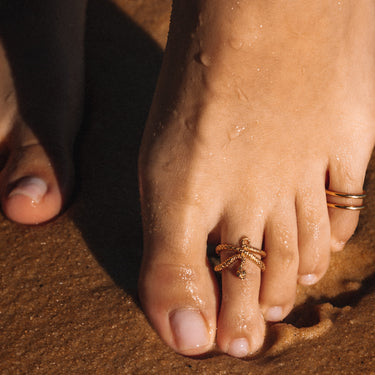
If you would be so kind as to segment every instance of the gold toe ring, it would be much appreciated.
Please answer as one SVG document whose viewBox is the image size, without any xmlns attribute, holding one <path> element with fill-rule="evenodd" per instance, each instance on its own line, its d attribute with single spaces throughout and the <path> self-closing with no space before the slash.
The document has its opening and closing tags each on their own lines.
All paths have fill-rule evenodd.
<svg viewBox="0 0 375 375">
<path fill-rule="evenodd" d="M 231 251 L 235 253 L 229 257 L 214 268 L 215 271 L 219 272 L 230 267 L 234 263 L 239 260 L 240 264 L 236 272 L 237 277 L 238 277 L 242 280 L 246 278 L 246 272 L 244 268 L 244 265 L 247 259 L 251 260 L 254 263 L 262 270 L 260 271 L 265 271 L 265 264 L 260 260 L 266 256 L 266 252 L 262 250 L 255 248 L 250 245 L 250 241 L 246 236 L 239 241 L 240 246 L 238 247 L 233 245 L 225 244 L 219 244 L 216 248 L 216 253 L 219 254 L 223 251 Z"/>
<path fill-rule="evenodd" d="M 342 198 L 359 199 L 364 199 L 366 196 L 366 192 L 363 191 L 362 193 L 358 194 L 345 193 L 337 192 L 326 189 L 326 195 Z M 355 211 L 357 210 L 361 210 L 366 207 L 363 205 L 345 205 L 327 202 L 327 206 L 333 208 L 337 208 Z"/>
</svg>

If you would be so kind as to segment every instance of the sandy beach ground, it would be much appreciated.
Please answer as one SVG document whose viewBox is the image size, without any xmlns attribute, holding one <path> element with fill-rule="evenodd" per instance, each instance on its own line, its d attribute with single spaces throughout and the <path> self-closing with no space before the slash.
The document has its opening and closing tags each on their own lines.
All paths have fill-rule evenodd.
<svg viewBox="0 0 375 375">
<path fill-rule="evenodd" d="M 285 322 L 269 327 L 264 351 L 252 360 L 235 359 L 217 352 L 201 358 L 187 358 L 175 353 L 164 344 L 150 326 L 139 305 L 136 287 L 142 248 L 141 230 L 137 188 L 137 151 L 160 65 L 167 34 L 171 0 L 89 0 L 86 45 L 87 86 L 86 95 L 86 115 L 77 149 L 78 181 L 77 191 L 71 206 L 61 217 L 47 224 L 34 227 L 17 225 L 2 217 L 0 223 L 0 374 L 259 374 L 375 374 L 375 160 L 371 161 L 366 184 L 369 196 L 356 234 L 342 253 L 334 254 L 328 275 L 314 287 L 298 289 L 298 306 Z"/>
</svg>

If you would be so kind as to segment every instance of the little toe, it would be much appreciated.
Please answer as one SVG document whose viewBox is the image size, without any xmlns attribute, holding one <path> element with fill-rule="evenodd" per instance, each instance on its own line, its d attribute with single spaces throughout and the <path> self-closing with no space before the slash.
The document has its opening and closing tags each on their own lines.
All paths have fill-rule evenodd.
<svg viewBox="0 0 375 375">
<path fill-rule="evenodd" d="M 354 233 L 358 223 L 360 210 L 354 210 L 337 207 L 337 206 L 352 207 L 362 206 L 364 204 L 363 199 L 356 199 L 341 197 L 337 197 L 327 194 L 327 202 L 338 205 L 335 207 L 328 207 L 328 211 L 329 215 L 331 232 L 331 251 L 339 251 L 343 250 L 344 246 Z M 331 168 L 330 173 L 330 177 L 328 191 L 332 192 L 357 195 L 363 193 L 363 189 L 364 171 L 361 175 L 349 177 L 344 173 L 342 173 L 342 168 Z"/>
<path fill-rule="evenodd" d="M 145 312 L 154 327 L 164 341 L 177 352 L 186 355 L 197 355 L 202 354 L 212 349 L 215 338 L 216 320 L 218 305 L 217 286 L 210 266 L 206 258 L 207 240 L 207 232 L 200 230 L 194 224 L 181 226 L 173 224 L 156 231 L 150 230 L 145 230 L 144 252 L 139 282 L 139 293 L 141 302 Z"/>
<path fill-rule="evenodd" d="M 264 317 L 268 321 L 280 321 L 290 312 L 293 307 L 295 300 L 297 278 L 299 261 L 297 231 L 297 226 L 295 214 L 290 214 L 295 212 L 294 202 L 278 210 L 277 213 L 273 214 L 270 222 L 266 224 L 264 247 L 267 253 L 265 261 L 266 265 L 266 269 L 262 276 L 262 282 L 260 296 L 260 302 Z"/>
<path fill-rule="evenodd" d="M 36 143 L 23 147 L 16 148 L 12 151 L 4 169 L 1 173 L 1 179 L 0 183 L 2 188 L 1 195 L 2 208 L 6 216 L 12 220 L 24 224 L 38 224 L 49 220 L 59 214 L 70 194 L 73 181 L 73 169 L 72 162 L 66 154 L 66 161 L 58 166 L 54 163 L 40 144 Z M 56 171 L 60 172 L 58 177 Z"/>
<path fill-rule="evenodd" d="M 329 218 L 326 206 L 326 198 L 323 180 L 319 188 L 311 184 L 312 188 L 308 188 L 302 189 L 298 192 L 296 200 L 298 235 L 298 242 L 299 260 L 298 279 L 299 283 L 306 285 L 311 285 L 316 283 L 322 278 L 328 268 L 330 257 L 330 227 Z"/>
<path fill-rule="evenodd" d="M 265 332 L 265 323 L 259 307 L 260 268 L 248 258 L 243 266 L 247 276 L 241 280 L 236 274 L 239 265 L 239 261 L 222 271 L 222 302 L 218 322 L 217 343 L 221 350 L 235 357 L 245 357 L 253 354 L 259 350 L 263 344 Z M 245 236 L 250 239 L 250 245 L 260 249 L 262 244 L 263 225 L 260 223 L 252 225 L 250 221 L 247 222 L 251 225 L 235 225 L 233 220 L 231 226 L 222 235 L 222 243 L 239 246 L 239 240 Z M 229 251 L 223 251 L 221 258 L 222 261 L 234 254 Z"/>
</svg>

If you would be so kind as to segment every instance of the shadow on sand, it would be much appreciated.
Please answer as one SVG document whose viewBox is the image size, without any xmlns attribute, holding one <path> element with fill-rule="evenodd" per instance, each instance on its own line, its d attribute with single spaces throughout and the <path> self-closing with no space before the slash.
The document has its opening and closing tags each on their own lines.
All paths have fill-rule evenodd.
<svg viewBox="0 0 375 375">
<path fill-rule="evenodd" d="M 137 179 L 137 156 L 143 128 L 151 101 L 162 57 L 162 51 L 150 38 L 113 4 L 104 0 L 92 0 L 89 2 L 86 40 L 87 98 L 86 123 L 81 133 L 83 145 L 79 151 L 80 178 L 81 184 L 75 204 L 70 214 L 82 233 L 88 247 L 106 271 L 118 285 L 132 295 L 136 295 L 137 280 L 141 256 L 142 238 Z"/>
</svg>

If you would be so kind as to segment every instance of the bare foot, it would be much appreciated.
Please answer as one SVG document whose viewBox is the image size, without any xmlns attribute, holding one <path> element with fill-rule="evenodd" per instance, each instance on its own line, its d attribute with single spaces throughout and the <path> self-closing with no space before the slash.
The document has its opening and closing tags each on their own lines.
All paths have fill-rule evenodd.
<svg viewBox="0 0 375 375">
<path fill-rule="evenodd" d="M 59 213 L 68 199 L 72 190 L 74 173 L 73 166 L 73 144 L 81 118 L 83 95 L 83 42 L 84 32 L 85 0 L 71 0 L 62 2 L 54 0 L 33 2 L 6 2 L 0 5 L 0 140 L 1 152 L 4 162 L 0 177 L 0 188 L 2 209 L 9 218 L 17 222 L 29 224 L 41 223 L 54 217 Z"/>
<path fill-rule="evenodd" d="M 374 1 L 311 1 L 175 0 L 169 40 L 157 89 L 145 132 L 140 155 L 140 180 L 144 227 L 144 254 L 139 286 L 140 297 L 147 316 L 166 343 L 181 354 L 194 355 L 210 351 L 216 341 L 221 350 L 237 357 L 248 356 L 261 348 L 265 333 L 265 321 L 281 321 L 293 308 L 297 283 L 315 284 L 327 270 L 331 250 L 341 250 L 356 228 L 359 213 L 327 207 L 326 187 L 335 191 L 353 193 L 361 192 L 367 166 L 374 143 L 375 63 Z M 247 279 L 240 280 L 232 269 L 222 271 L 222 293 L 220 302 L 215 278 L 206 257 L 206 244 L 209 236 L 216 237 L 219 242 L 237 245 L 242 236 L 248 236 L 253 247 L 266 249 L 266 269 L 264 273 L 250 260 L 246 264 Z"/>
</svg>

